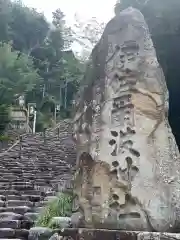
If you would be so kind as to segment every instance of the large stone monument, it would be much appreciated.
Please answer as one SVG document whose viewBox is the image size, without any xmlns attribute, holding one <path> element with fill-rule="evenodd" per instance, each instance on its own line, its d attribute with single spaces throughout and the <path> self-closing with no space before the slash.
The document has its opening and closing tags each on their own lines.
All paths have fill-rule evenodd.
<svg viewBox="0 0 180 240">
<path fill-rule="evenodd" d="M 178 223 L 178 213 L 180 202 L 180 161 L 178 149 L 168 121 L 168 92 L 162 70 L 158 63 L 155 50 L 146 24 L 143 15 L 136 9 L 128 8 L 115 16 L 107 25 L 101 39 L 92 52 L 91 59 L 84 81 L 85 85 L 80 94 L 76 107 L 76 114 L 74 120 L 74 135 L 77 145 L 77 169 L 74 184 L 76 196 L 74 211 L 80 212 L 81 218 L 81 225 L 88 227 L 112 228 L 130 230 L 167 231 L 172 231 Z"/>
</svg>

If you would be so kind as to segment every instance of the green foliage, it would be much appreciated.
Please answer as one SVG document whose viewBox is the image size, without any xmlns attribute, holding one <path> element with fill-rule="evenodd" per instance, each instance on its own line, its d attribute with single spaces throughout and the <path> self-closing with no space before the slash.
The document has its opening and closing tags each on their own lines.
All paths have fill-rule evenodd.
<svg viewBox="0 0 180 240">
<path fill-rule="evenodd" d="M 39 75 L 38 75 L 36 70 L 34 70 L 34 68 L 32 60 L 24 54 L 19 54 L 19 52 L 15 51 L 13 51 L 12 47 L 8 44 L 4 43 L 0 43 L 0 102 L 6 104 L 11 104 L 16 94 L 21 94 L 27 91 L 32 91 L 33 88 L 35 84 L 37 84 L 40 79 Z"/>
<path fill-rule="evenodd" d="M 11 19 L 11 1 L 9 0 L 0 0 L 0 42 L 8 42 L 10 39 L 10 26 L 9 26 Z"/>
<path fill-rule="evenodd" d="M 75 58 L 73 54 L 68 54 L 68 59 L 64 60 L 67 56 L 64 50 L 71 47 L 72 39 L 72 30 L 66 25 L 65 16 L 61 10 L 57 9 L 53 14 L 53 19 L 52 23 L 47 22 L 43 14 L 39 13 L 34 9 L 27 7 L 20 1 L 4 0 L 0 0 L 0 104 L 4 104 L 8 106 L 14 105 L 17 98 L 21 94 L 25 95 L 26 105 L 29 101 L 36 103 L 37 109 L 37 130 L 53 124 L 53 120 L 55 108 L 55 104 L 61 104 L 63 111 L 60 117 L 65 117 L 64 113 L 71 110 L 71 101 L 79 86 L 80 79 L 82 78 L 82 73 L 79 61 Z M 64 82 L 66 81 L 70 82 L 65 86 Z"/>
<path fill-rule="evenodd" d="M 5 141 L 9 141 L 13 140 L 13 139 L 6 135 L 0 135 L 0 141 L 3 141 L 1 142 Z"/>
<path fill-rule="evenodd" d="M 36 226 L 43 227 L 50 227 L 52 228 L 54 226 L 51 226 L 51 219 L 54 217 L 69 217 L 72 211 L 72 203 L 73 197 L 70 195 L 64 193 L 60 193 L 58 196 L 58 198 L 54 200 L 48 202 L 46 206 L 43 210 L 38 219 L 36 223 Z"/>
<path fill-rule="evenodd" d="M 37 116 L 36 131 L 39 132 L 43 132 L 44 127 L 45 128 L 49 128 L 52 127 L 54 123 L 53 121 L 52 114 L 49 113 L 45 111 L 44 113 L 40 111 L 38 111 Z"/>
<path fill-rule="evenodd" d="M 9 110 L 7 105 L 2 105 L 1 103 L 0 108 L 0 136 L 1 136 L 6 128 L 6 127 L 8 124 L 10 120 L 9 115 Z M 2 139 L 0 140 L 3 140 L 3 136 Z"/>
<path fill-rule="evenodd" d="M 11 13 L 9 27 L 10 31 L 9 35 L 13 42 L 13 46 L 15 49 L 27 54 L 30 55 L 32 51 L 41 45 L 46 37 L 49 29 L 49 25 L 43 15 L 39 13 L 34 9 L 29 8 L 23 5 L 20 1 L 12 2 L 10 7 Z"/>
</svg>

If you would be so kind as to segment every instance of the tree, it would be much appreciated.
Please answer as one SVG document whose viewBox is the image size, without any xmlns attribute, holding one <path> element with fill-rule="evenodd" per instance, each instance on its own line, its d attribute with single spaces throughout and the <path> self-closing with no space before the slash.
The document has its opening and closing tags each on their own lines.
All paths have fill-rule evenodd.
<svg viewBox="0 0 180 240">
<path fill-rule="evenodd" d="M 9 24 L 11 20 L 11 4 L 10 0 L 0 0 L 0 42 L 8 42 L 10 39 L 10 34 L 11 28 L 10 30 Z"/>
<path fill-rule="evenodd" d="M 15 95 L 18 94 L 22 94 L 26 92 L 31 91 L 38 82 L 41 79 L 34 68 L 32 59 L 30 59 L 27 55 L 23 54 L 19 54 L 19 52 L 13 50 L 11 45 L 5 43 L 1 43 L 0 46 L 0 103 L 11 104 L 13 101 Z"/>
<path fill-rule="evenodd" d="M 75 60 L 74 54 L 70 51 L 65 50 L 71 45 L 72 41 L 72 33 L 71 29 L 67 27 L 64 19 L 64 15 L 60 9 L 57 9 L 53 14 L 53 18 L 52 25 L 49 32 L 48 36 L 44 42 L 42 46 L 36 49 L 31 53 L 34 57 L 34 62 L 37 67 L 38 65 L 39 73 L 44 80 L 43 87 L 43 97 L 46 97 L 46 101 L 40 105 L 42 106 L 47 105 L 47 101 L 52 102 L 52 98 L 54 103 L 54 104 L 59 103 L 67 105 L 70 105 L 72 97 L 74 93 L 77 89 L 77 78 L 79 79 L 82 73 L 78 66 L 78 59 Z M 66 89 L 65 82 L 68 81 L 68 92 L 71 88 L 71 94 L 67 94 L 67 101 L 62 101 L 62 99 L 65 99 L 65 93 Z M 65 54 L 69 52 L 72 54 Z"/>
<path fill-rule="evenodd" d="M 13 46 L 15 49 L 27 54 L 27 55 L 31 55 L 31 52 L 35 49 L 43 44 L 44 41 L 48 33 L 49 29 L 49 22 L 48 24 L 43 14 L 38 13 L 35 9 L 32 9 L 25 6 L 24 6 L 20 1 L 11 3 L 11 8 L 10 6 L 11 14 L 9 26 L 11 30 L 11 32 L 10 37 L 13 43 Z"/>
<path fill-rule="evenodd" d="M 9 114 L 9 110 L 7 106 L 8 105 L 2 104 L 0 104 L 0 138 L 1 136 L 5 130 L 7 125 L 8 125 L 8 124 L 10 120 Z"/>
<path fill-rule="evenodd" d="M 52 23 L 56 29 L 57 31 L 58 29 L 60 33 L 61 32 L 64 43 L 64 49 L 69 49 L 69 48 L 71 45 L 73 41 L 72 35 L 73 33 L 71 28 L 66 25 L 65 16 L 63 12 L 62 13 L 61 9 L 57 9 L 56 11 L 52 13 L 53 15 L 53 19 Z"/>
<path fill-rule="evenodd" d="M 7 107 L 14 104 L 14 96 L 22 94 L 26 96 L 26 102 L 35 102 L 37 107 L 37 113 L 38 121 L 43 122 L 51 121 L 54 114 L 56 104 L 61 102 L 65 109 L 70 109 L 72 97 L 77 90 L 79 85 L 79 80 L 82 76 L 82 72 L 80 69 L 80 63 L 74 56 L 71 50 L 65 51 L 70 48 L 73 40 L 71 28 L 66 25 L 65 16 L 61 10 L 57 9 L 53 14 L 53 19 L 52 23 L 48 23 L 43 14 L 38 13 L 35 9 L 26 7 L 21 1 L 0 0 L 0 55 L 0 103 Z M 68 51 L 72 54 L 66 54 Z"/>
<path fill-rule="evenodd" d="M 0 46 L 0 123 L 1 121 L 0 130 L 0 134 L 4 130 L 9 120 L 8 108 L 14 101 L 17 95 L 25 94 L 32 91 L 35 85 L 40 81 L 40 77 L 37 72 L 34 68 L 32 59 L 30 59 L 27 55 L 23 54 L 19 54 L 19 52 L 13 50 L 11 44 L 1 43 Z"/>
</svg>

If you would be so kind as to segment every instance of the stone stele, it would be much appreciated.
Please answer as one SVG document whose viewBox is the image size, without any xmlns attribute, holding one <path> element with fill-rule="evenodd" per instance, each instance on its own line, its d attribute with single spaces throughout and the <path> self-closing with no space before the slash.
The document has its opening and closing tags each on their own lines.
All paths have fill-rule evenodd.
<svg viewBox="0 0 180 240">
<path fill-rule="evenodd" d="M 107 25 L 101 39 L 93 50 L 84 80 L 84 85 L 76 102 L 76 113 L 74 119 L 74 138 L 77 144 L 77 167 L 74 181 L 75 197 L 74 211 L 82 213 L 81 225 L 88 227 L 110 228 L 128 230 L 173 231 L 179 221 L 180 185 L 180 163 L 178 149 L 168 121 L 168 92 L 162 70 L 157 60 L 156 53 L 149 32 L 148 27 L 141 12 L 133 8 L 128 8 L 115 16 Z"/>
</svg>

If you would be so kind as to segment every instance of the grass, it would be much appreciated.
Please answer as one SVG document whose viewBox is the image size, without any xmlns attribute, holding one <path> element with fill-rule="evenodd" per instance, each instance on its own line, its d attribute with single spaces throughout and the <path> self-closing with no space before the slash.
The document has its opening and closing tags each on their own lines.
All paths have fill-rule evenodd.
<svg viewBox="0 0 180 240">
<path fill-rule="evenodd" d="M 59 198 L 49 201 L 43 210 L 40 214 L 39 218 L 38 218 L 36 223 L 35 226 L 40 227 L 48 227 L 52 228 L 56 226 L 51 226 L 51 219 L 54 217 L 67 217 L 71 216 L 72 210 L 72 206 L 73 196 L 64 193 L 60 193 L 57 197 Z"/>
<path fill-rule="evenodd" d="M 12 140 L 9 136 L 5 135 L 0 135 L 0 141 L 8 141 Z"/>
</svg>

